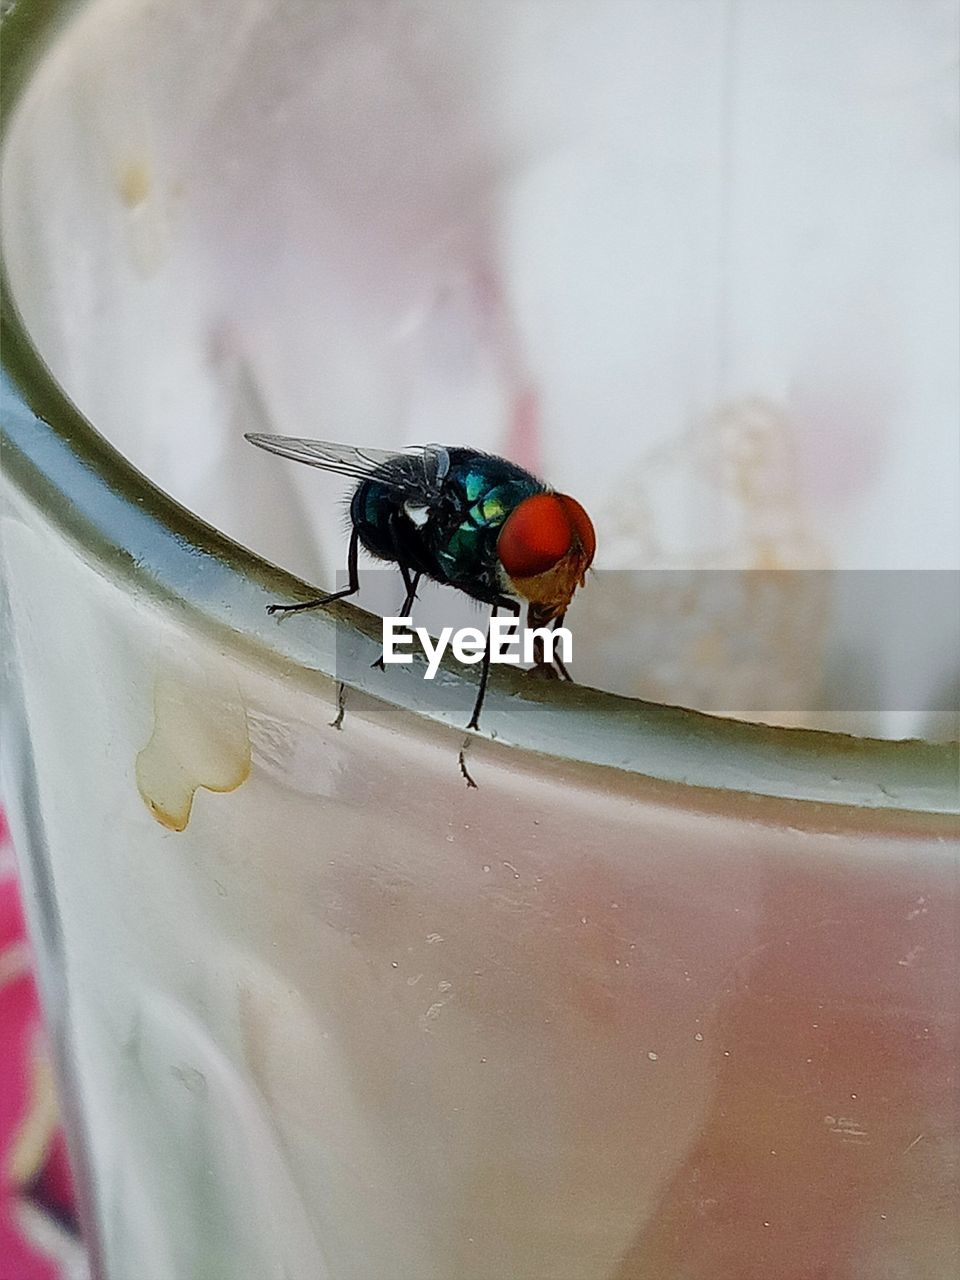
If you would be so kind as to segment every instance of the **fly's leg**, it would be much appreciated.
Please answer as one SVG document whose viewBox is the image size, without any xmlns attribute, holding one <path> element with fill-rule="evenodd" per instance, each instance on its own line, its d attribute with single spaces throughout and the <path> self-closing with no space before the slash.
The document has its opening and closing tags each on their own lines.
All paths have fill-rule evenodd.
<svg viewBox="0 0 960 1280">
<path fill-rule="evenodd" d="M 418 571 L 411 580 L 404 565 L 400 567 L 403 574 L 407 593 L 405 599 L 397 616 L 407 618 L 410 614 L 417 595 L 417 591 L 422 574 Z"/>
<path fill-rule="evenodd" d="M 470 789 L 478 789 L 477 784 L 472 777 L 467 767 L 466 760 L 466 753 L 469 743 L 469 739 L 467 739 L 461 748 L 458 757 L 458 762 L 461 774 L 469 790 Z"/>
<path fill-rule="evenodd" d="M 565 664 L 559 654 L 555 645 L 553 652 L 553 662 L 563 679 L 568 682 L 574 682 Z M 565 616 L 565 612 L 560 614 L 553 624 L 554 628 L 559 628 L 563 626 Z"/>
<path fill-rule="evenodd" d="M 479 729 L 479 718 L 485 696 L 489 673 L 491 654 L 491 635 L 488 622 L 488 632 L 482 661 L 479 687 L 472 714 L 466 730 Z M 463 752 L 461 751 L 460 762 L 462 771 L 469 782 L 469 777 L 466 773 L 463 757 Z M 491 612 L 490 620 L 497 616 L 497 605 L 494 605 Z"/>
<path fill-rule="evenodd" d="M 403 561 L 394 519 L 390 519 L 390 526 L 396 561 L 400 570 L 406 592 L 404 601 L 397 616 L 401 618 L 405 618 L 410 616 L 422 574 L 418 571 L 411 577 L 409 568 Z M 370 666 L 381 670 L 385 669 L 384 659 L 382 655 Z"/>
<path fill-rule="evenodd" d="M 418 571 L 411 580 L 407 567 L 401 564 L 400 567 L 406 589 L 406 596 L 399 612 L 396 616 L 400 618 L 405 618 L 409 617 L 416 598 L 416 593 L 422 575 Z M 372 668 L 385 670 L 385 664 L 383 655 L 371 664 Z"/>
<path fill-rule="evenodd" d="M 549 663 L 546 658 L 544 643 L 540 636 L 535 636 L 533 644 L 533 655 L 534 663 L 527 673 L 531 678 L 548 680 L 561 678 L 569 682 L 573 682 L 568 670 L 554 647 Z M 562 624 L 566 614 L 561 614 L 558 618 L 552 621 L 550 625 L 551 629 Z M 528 627 L 533 627 L 533 621 L 528 614 Z"/>
<path fill-rule="evenodd" d="M 533 639 L 533 664 L 527 673 L 528 677 L 536 679 L 558 679 L 559 675 L 554 666 L 546 661 L 544 642 L 541 636 L 535 635 Z M 535 620 L 531 617 L 532 607 L 528 609 L 527 624 L 528 629 L 533 629 Z"/>
<path fill-rule="evenodd" d="M 491 630 L 488 624 L 487 640 L 482 661 L 480 681 L 476 700 L 471 718 L 467 726 L 467 730 L 479 728 L 479 718 L 485 697 L 491 660 L 492 642 Z M 492 606 L 490 620 L 496 617 L 500 608 L 512 612 L 519 620 L 520 612 L 520 606 L 518 602 L 507 597 L 500 597 Z"/>
<path fill-rule="evenodd" d="M 468 731 L 472 729 L 479 729 L 479 719 L 485 696 L 491 660 L 492 644 L 491 632 L 488 625 L 488 633 L 481 671 L 480 684 L 471 719 L 467 727 Z M 521 607 L 518 602 L 508 597 L 501 597 L 492 606 L 490 620 L 497 616 L 501 608 L 514 614 L 519 622 Z M 477 789 L 477 785 L 468 770 L 466 760 L 466 754 L 469 744 L 469 737 L 461 747 L 458 757 L 459 769 L 468 789 Z"/>
<path fill-rule="evenodd" d="M 272 615 L 279 614 L 287 615 L 311 610 L 355 594 L 359 589 L 358 566 L 358 556 L 359 536 L 358 531 L 354 529 L 349 543 L 347 568 L 349 584 L 346 588 L 320 598 L 291 605 L 273 604 L 267 606 L 267 612 Z"/>
<path fill-rule="evenodd" d="M 346 690 L 343 682 L 339 681 L 337 685 L 337 713 L 334 721 L 330 722 L 330 727 L 338 730 L 342 729 L 343 720 L 345 711 L 345 694 Z"/>
</svg>

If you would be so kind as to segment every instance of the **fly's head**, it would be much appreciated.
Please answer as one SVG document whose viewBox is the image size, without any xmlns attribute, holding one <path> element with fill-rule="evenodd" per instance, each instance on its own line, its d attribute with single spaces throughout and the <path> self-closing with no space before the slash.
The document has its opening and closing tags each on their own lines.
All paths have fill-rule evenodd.
<svg viewBox="0 0 960 1280">
<path fill-rule="evenodd" d="M 582 586 L 595 553 L 596 543 L 594 527 L 584 508 L 574 498 L 558 493 L 539 493 L 525 499 L 513 510 L 504 523 L 497 542 L 497 552 L 509 589 L 529 602 L 531 625 L 544 625 L 565 612 L 578 586 Z"/>
</svg>

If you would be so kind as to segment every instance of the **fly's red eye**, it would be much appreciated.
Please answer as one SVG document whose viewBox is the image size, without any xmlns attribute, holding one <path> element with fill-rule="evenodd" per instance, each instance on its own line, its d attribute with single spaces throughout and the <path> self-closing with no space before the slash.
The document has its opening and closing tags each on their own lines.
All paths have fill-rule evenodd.
<svg viewBox="0 0 960 1280">
<path fill-rule="evenodd" d="M 497 547 L 500 560 L 509 576 L 513 578 L 529 578 L 547 571 L 569 552 L 573 539 L 573 529 L 563 505 L 554 494 L 537 494 L 522 501 L 506 520 L 499 536 Z"/>
<path fill-rule="evenodd" d="M 557 494 L 557 499 L 564 507 L 573 529 L 580 543 L 585 559 L 583 567 L 584 572 L 592 563 L 596 549 L 596 537 L 594 527 L 590 518 L 581 504 L 567 495 Z"/>
<path fill-rule="evenodd" d="M 594 541 L 592 526 L 582 507 L 571 499 L 555 494 L 537 494 L 522 501 L 506 520 L 500 533 L 497 546 L 499 557 L 508 575 L 515 579 L 534 577 L 551 569 L 570 552 L 577 539 L 588 548 L 584 533 L 588 533 L 591 559 Z"/>
</svg>

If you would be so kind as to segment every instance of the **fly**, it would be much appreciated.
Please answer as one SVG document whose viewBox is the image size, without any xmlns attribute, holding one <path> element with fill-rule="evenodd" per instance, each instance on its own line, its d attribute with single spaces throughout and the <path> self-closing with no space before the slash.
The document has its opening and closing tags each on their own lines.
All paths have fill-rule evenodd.
<svg viewBox="0 0 960 1280">
<path fill-rule="evenodd" d="M 528 628 L 560 626 L 577 587 L 582 585 L 595 553 L 595 532 L 588 514 L 574 498 L 556 492 L 522 468 L 502 458 L 463 447 L 424 446 L 396 453 L 319 441 L 249 433 L 245 439 L 269 452 L 357 480 L 350 504 L 351 533 L 347 557 L 348 587 L 318 598 L 291 605 L 268 605 L 271 615 L 304 612 L 353 595 L 359 590 L 358 555 L 360 545 L 376 559 L 397 564 L 406 592 L 398 617 L 409 617 L 422 577 L 456 589 L 491 608 L 491 618 L 504 610 L 519 619 L 525 602 Z M 468 729 L 477 729 L 489 675 L 491 644 L 488 632 L 477 695 Z M 542 641 L 535 644 L 535 670 L 571 679 L 555 650 L 551 664 L 544 660 Z"/>
</svg>

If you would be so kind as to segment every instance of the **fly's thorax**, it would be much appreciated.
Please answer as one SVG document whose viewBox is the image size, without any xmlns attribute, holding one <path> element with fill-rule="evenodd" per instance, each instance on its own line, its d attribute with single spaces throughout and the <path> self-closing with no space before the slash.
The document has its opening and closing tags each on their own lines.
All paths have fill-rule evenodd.
<svg viewBox="0 0 960 1280">
<path fill-rule="evenodd" d="M 505 519 L 520 502 L 539 486 L 536 480 L 501 460 L 463 451 L 462 460 L 454 450 L 455 461 L 438 492 L 428 495 L 380 483 L 375 476 L 360 481 L 351 500 L 350 516 L 363 547 L 376 558 L 397 562 L 442 584 L 451 585 L 480 601 L 491 603 L 502 593 L 495 542 Z"/>
<path fill-rule="evenodd" d="M 536 479 L 504 460 L 466 451 L 451 451 L 451 466 L 448 482 L 452 505 L 447 518 L 434 522 L 434 550 L 444 580 L 476 599 L 486 602 L 493 602 L 503 591 L 497 547 L 497 540 L 504 523 L 517 506 L 543 486 Z"/>
</svg>

